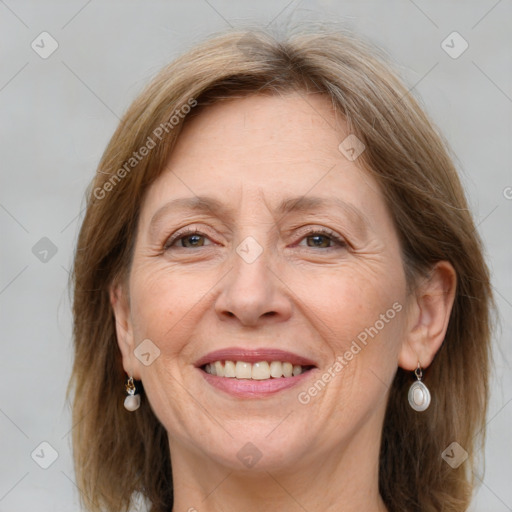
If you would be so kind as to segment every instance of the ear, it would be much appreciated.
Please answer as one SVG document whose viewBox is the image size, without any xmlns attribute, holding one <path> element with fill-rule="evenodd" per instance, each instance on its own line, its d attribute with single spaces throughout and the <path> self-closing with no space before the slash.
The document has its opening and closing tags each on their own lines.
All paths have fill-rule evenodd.
<svg viewBox="0 0 512 512">
<path fill-rule="evenodd" d="M 138 373 L 138 368 L 137 361 L 134 355 L 134 343 L 133 328 L 131 320 L 129 297 L 124 285 L 117 283 L 112 285 L 109 290 L 110 301 L 114 312 L 116 328 L 117 340 L 122 357 L 123 368 L 127 374 L 134 377 L 135 379 L 140 380 L 140 376 Z"/>
<path fill-rule="evenodd" d="M 408 304 L 408 316 L 407 331 L 399 354 L 398 365 L 404 369 L 412 371 L 416 369 L 419 361 L 422 368 L 428 367 L 441 346 L 445 336 L 455 296 L 457 277 L 453 267 L 448 261 L 440 261 L 434 265 L 428 277 L 421 282 L 413 293 L 410 304 Z"/>
</svg>

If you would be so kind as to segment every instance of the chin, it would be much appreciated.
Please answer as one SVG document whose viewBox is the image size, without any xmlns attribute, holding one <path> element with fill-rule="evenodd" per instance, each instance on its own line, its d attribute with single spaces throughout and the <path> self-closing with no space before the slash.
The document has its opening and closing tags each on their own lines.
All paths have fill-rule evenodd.
<svg viewBox="0 0 512 512">
<path fill-rule="evenodd" d="M 271 440 L 262 433 L 258 434 L 257 429 L 248 428 L 247 433 L 234 440 L 218 449 L 209 453 L 209 457 L 232 471 L 252 472 L 256 474 L 262 472 L 277 472 L 289 470 L 297 466 L 303 457 L 303 452 L 307 451 L 307 445 L 304 441 L 303 437 L 287 434 Z M 254 436 L 250 433 L 254 430 Z"/>
</svg>

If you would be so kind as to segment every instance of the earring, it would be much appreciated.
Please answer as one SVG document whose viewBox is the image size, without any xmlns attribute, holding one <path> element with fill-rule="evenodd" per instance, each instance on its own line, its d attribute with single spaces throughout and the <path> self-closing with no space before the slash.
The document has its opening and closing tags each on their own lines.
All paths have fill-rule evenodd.
<svg viewBox="0 0 512 512">
<path fill-rule="evenodd" d="M 127 410 L 132 412 L 136 410 L 140 407 L 141 399 L 140 395 L 137 392 L 133 377 L 130 376 L 126 384 L 126 389 L 127 395 L 124 401 L 124 406 Z"/>
<path fill-rule="evenodd" d="M 424 411 L 428 408 L 430 404 L 431 398 L 430 392 L 426 386 L 421 380 L 423 373 L 418 361 L 418 367 L 414 371 L 417 381 L 413 383 L 409 389 L 408 396 L 408 400 L 411 407 L 415 410 L 420 412 Z"/>
</svg>

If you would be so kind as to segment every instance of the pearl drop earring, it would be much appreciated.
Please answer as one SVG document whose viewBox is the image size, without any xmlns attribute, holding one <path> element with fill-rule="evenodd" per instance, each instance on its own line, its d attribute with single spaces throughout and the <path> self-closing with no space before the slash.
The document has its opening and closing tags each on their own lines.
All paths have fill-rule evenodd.
<svg viewBox="0 0 512 512">
<path fill-rule="evenodd" d="M 126 389 L 127 395 L 124 401 L 124 406 L 128 411 L 132 412 L 136 410 L 140 407 L 141 399 L 140 395 L 137 392 L 133 377 L 130 376 L 126 384 Z"/>
<path fill-rule="evenodd" d="M 430 404 L 431 398 L 430 392 L 426 386 L 421 380 L 423 373 L 420 365 L 418 361 L 418 366 L 414 371 L 417 381 L 412 384 L 409 390 L 408 395 L 408 400 L 411 407 L 415 410 L 419 412 L 424 411 L 428 408 Z"/>
</svg>

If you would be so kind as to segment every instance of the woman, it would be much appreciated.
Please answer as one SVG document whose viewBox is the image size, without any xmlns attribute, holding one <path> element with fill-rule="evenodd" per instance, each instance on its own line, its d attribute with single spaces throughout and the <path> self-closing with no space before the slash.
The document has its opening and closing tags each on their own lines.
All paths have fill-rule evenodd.
<svg viewBox="0 0 512 512">
<path fill-rule="evenodd" d="M 163 70 L 129 108 L 108 145 L 91 188 L 75 259 L 74 447 L 77 477 L 88 510 L 126 511 L 136 491 L 146 498 L 151 511 L 276 510 L 343 511 L 464 511 L 469 505 L 473 489 L 473 467 L 483 436 L 488 393 L 491 289 L 480 243 L 454 166 L 435 128 L 377 50 L 350 36 L 317 29 L 278 42 L 263 33 L 228 32 L 196 47 Z"/>
</svg>

